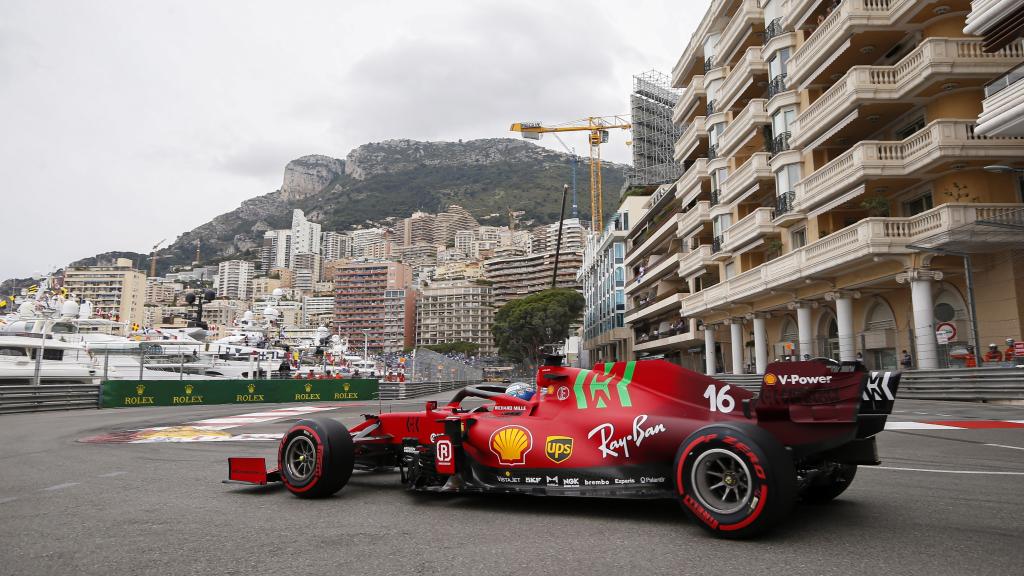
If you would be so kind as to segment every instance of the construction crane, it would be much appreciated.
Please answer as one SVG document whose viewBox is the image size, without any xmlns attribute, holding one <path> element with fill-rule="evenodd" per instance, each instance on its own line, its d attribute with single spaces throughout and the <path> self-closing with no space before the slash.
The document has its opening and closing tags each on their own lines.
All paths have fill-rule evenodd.
<svg viewBox="0 0 1024 576">
<path fill-rule="evenodd" d="M 607 116 L 605 117 L 589 117 L 585 119 L 555 126 L 546 126 L 538 122 L 516 123 L 511 126 L 510 131 L 520 132 L 523 138 L 539 140 L 544 133 L 553 133 L 585 131 L 589 133 L 590 155 L 591 223 L 593 231 L 600 231 L 603 226 L 603 206 L 602 181 L 600 151 L 600 145 L 608 142 L 609 130 L 614 129 L 631 130 L 631 123 L 620 116 Z"/>
<path fill-rule="evenodd" d="M 156 270 L 157 258 L 156 251 L 167 239 L 163 239 L 158 242 L 152 247 L 150 255 L 150 262 L 149 277 L 156 277 Z"/>
<path fill-rule="evenodd" d="M 577 180 L 577 169 L 579 161 L 579 157 L 576 153 L 575 148 L 570 148 L 556 132 L 552 134 L 556 138 L 570 156 L 572 164 L 572 177 L 571 181 L 572 197 L 572 216 L 575 220 L 579 218 L 578 209 Z"/>
</svg>

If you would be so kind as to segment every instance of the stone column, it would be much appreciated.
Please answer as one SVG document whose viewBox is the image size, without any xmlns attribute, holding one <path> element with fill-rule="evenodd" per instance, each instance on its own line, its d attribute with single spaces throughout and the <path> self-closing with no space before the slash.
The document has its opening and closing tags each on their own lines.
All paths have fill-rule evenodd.
<svg viewBox="0 0 1024 576">
<path fill-rule="evenodd" d="M 743 326 L 742 319 L 735 318 L 730 320 L 731 351 L 732 369 L 732 374 L 744 374 L 743 357 Z"/>
<path fill-rule="evenodd" d="M 938 369 L 938 348 L 935 334 L 934 315 L 934 304 L 932 290 L 932 282 L 941 280 L 943 276 L 942 272 L 925 269 L 911 269 L 896 276 L 897 283 L 910 283 L 914 324 L 914 333 L 916 357 L 915 362 L 917 369 Z M 974 353 L 979 355 L 981 350 Z"/>
<path fill-rule="evenodd" d="M 812 309 L 817 307 L 817 303 L 804 301 L 798 301 L 790 304 L 789 309 L 796 310 L 799 342 L 798 351 L 800 360 L 803 360 L 805 355 L 811 357 L 815 356 L 813 341 Z"/>
<path fill-rule="evenodd" d="M 714 326 L 710 325 L 703 325 L 706 353 L 706 374 L 710 375 L 714 375 L 716 371 L 715 339 Z"/>
<path fill-rule="evenodd" d="M 756 374 L 764 374 L 768 363 L 768 346 L 766 330 L 766 322 L 767 314 L 748 314 L 747 318 L 752 319 L 754 338 L 755 370 Z"/>
<path fill-rule="evenodd" d="M 835 301 L 840 353 L 840 361 L 856 361 L 855 338 L 853 323 L 853 299 L 860 296 L 859 292 L 853 291 L 841 291 L 825 293 L 825 299 Z"/>
</svg>

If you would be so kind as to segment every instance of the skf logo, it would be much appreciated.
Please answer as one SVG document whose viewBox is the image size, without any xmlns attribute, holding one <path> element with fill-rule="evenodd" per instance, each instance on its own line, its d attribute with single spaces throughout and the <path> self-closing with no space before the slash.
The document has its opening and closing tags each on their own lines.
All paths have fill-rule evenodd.
<svg viewBox="0 0 1024 576">
<path fill-rule="evenodd" d="M 499 464 L 512 466 L 525 464 L 526 454 L 532 449 L 532 435 L 527 429 L 520 426 L 506 426 L 496 430 L 492 433 L 489 443 L 490 449 L 498 458 Z"/>
<path fill-rule="evenodd" d="M 548 459 L 556 463 L 561 463 L 567 460 L 571 457 L 573 448 L 573 438 L 565 436 L 548 436 L 545 443 L 545 453 Z"/>
<path fill-rule="evenodd" d="M 251 383 L 250 382 L 247 386 L 247 389 L 250 394 L 254 393 L 255 391 L 255 385 Z"/>
<path fill-rule="evenodd" d="M 145 386 L 141 383 L 136 386 L 136 390 L 137 394 L 141 396 L 144 392 L 145 390 Z"/>
<path fill-rule="evenodd" d="M 766 373 L 764 377 L 764 384 L 771 386 L 777 384 L 777 378 L 774 374 L 770 373 Z"/>
<path fill-rule="evenodd" d="M 304 385 L 305 392 L 310 393 L 312 389 L 312 384 L 308 382 Z"/>
</svg>

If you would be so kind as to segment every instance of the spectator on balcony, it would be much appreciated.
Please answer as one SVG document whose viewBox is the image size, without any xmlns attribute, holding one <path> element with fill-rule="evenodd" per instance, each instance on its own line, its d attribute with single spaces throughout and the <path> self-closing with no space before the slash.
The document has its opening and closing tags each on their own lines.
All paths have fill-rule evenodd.
<svg viewBox="0 0 1024 576">
<path fill-rule="evenodd" d="M 912 367 L 913 361 L 911 356 L 905 348 L 902 352 L 901 365 L 904 370 L 910 370 Z"/>
</svg>

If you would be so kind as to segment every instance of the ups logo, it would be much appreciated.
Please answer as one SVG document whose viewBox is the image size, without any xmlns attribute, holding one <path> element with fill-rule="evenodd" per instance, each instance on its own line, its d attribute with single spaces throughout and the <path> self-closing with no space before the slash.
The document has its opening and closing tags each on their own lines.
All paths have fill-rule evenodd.
<svg viewBox="0 0 1024 576">
<path fill-rule="evenodd" d="M 620 407 L 632 407 L 628 387 L 631 382 L 636 362 L 627 362 L 622 376 L 610 372 L 613 364 L 605 364 L 603 375 L 596 370 L 580 370 L 573 386 L 578 409 L 597 408 L 606 408 L 613 400 L 613 393 Z"/>
<path fill-rule="evenodd" d="M 562 463 L 570 458 L 572 454 L 573 444 L 573 438 L 565 436 L 548 436 L 545 443 L 545 453 L 548 459 L 556 463 Z"/>
</svg>

